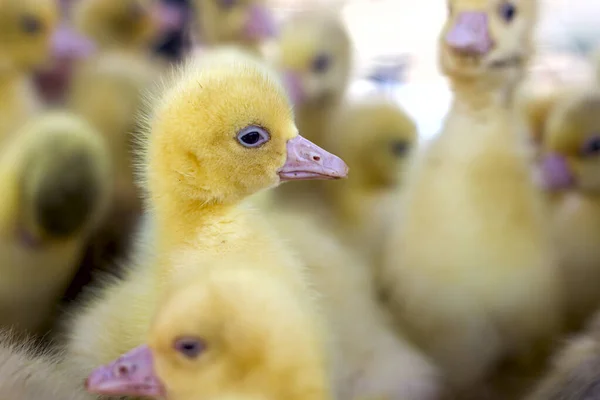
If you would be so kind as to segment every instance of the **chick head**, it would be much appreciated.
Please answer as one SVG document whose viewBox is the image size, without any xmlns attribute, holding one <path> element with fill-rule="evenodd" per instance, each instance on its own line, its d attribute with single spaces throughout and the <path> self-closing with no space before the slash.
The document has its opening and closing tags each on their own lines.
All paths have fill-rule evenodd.
<svg viewBox="0 0 600 400">
<path fill-rule="evenodd" d="M 327 12 L 306 11 L 299 13 L 286 22 L 278 39 L 275 61 L 283 74 L 289 95 L 296 106 L 305 103 L 317 104 L 321 102 L 342 97 L 349 80 L 352 58 L 352 47 L 349 35 L 343 23 L 338 17 Z"/>
<path fill-rule="evenodd" d="M 196 20 L 200 30 L 200 39 L 208 45 L 231 44 L 241 44 L 247 46 L 254 46 L 266 39 L 272 37 L 276 34 L 276 24 L 265 0 L 194 0 L 195 11 L 197 16 Z"/>
<path fill-rule="evenodd" d="M 146 121 L 148 136 L 140 145 L 147 146 L 145 163 L 147 184 L 151 197 L 156 200 L 167 191 L 187 204 L 191 202 L 204 204 L 225 203 L 232 204 L 261 190 L 276 186 L 282 181 L 306 179 L 334 179 L 346 177 L 347 167 L 343 161 L 298 135 L 289 101 L 276 73 L 268 69 L 266 65 L 250 54 L 236 48 L 220 48 L 191 59 L 159 98 L 153 113 Z"/>
<path fill-rule="evenodd" d="M 244 269 L 221 265 L 209 273 L 167 295 L 167 300 L 159 308 L 151 326 L 147 344 L 136 348 L 115 361 L 92 372 L 86 383 L 88 391 L 98 394 L 140 396 L 164 396 L 172 400 L 186 400 L 209 399 L 231 390 L 242 395 L 261 395 L 275 399 L 327 398 L 324 392 L 319 397 L 314 386 L 308 383 L 314 380 L 324 382 L 325 376 L 312 376 L 310 366 L 322 362 L 322 352 L 313 350 L 320 347 L 314 341 L 315 335 L 307 331 L 309 313 L 279 280 L 266 271 L 248 268 Z"/>
<path fill-rule="evenodd" d="M 13 71 L 30 72 L 50 60 L 51 55 L 53 34 L 57 27 L 59 16 L 59 10 L 56 0 L 2 0 L 0 4 L 0 52 L 0 73 Z"/>
<path fill-rule="evenodd" d="M 73 18 L 75 25 L 80 32 L 94 40 L 99 46 L 104 47 L 124 46 L 143 49 L 147 48 L 167 30 L 175 27 L 182 22 L 182 16 L 174 12 L 174 9 L 167 8 L 158 0 L 81 0 L 73 4 Z"/>
<path fill-rule="evenodd" d="M 544 127 L 540 148 L 539 173 L 540 182 L 547 190 L 554 191 L 575 190 L 588 193 L 595 193 L 600 192 L 600 89 L 583 89 L 566 93 L 557 99 L 553 107 L 549 108 Z"/>
<path fill-rule="evenodd" d="M 403 166 L 406 162 L 417 139 L 417 128 L 414 122 L 402 109 L 392 102 L 383 100 L 367 101 L 349 106 L 336 117 L 332 125 L 331 133 L 328 137 L 328 148 L 343 158 L 354 172 L 351 179 L 370 189 L 389 189 L 400 184 L 401 171 Z"/>
<path fill-rule="evenodd" d="M 112 174 L 108 147 L 100 133 L 91 127 L 85 120 L 69 113 L 56 111 L 45 113 L 30 121 L 19 131 L 22 146 L 22 150 L 26 152 L 20 184 L 21 215 L 22 233 L 27 235 L 28 239 L 43 240 L 47 239 L 60 240 L 67 239 L 89 227 L 106 208 L 110 194 Z"/>
<path fill-rule="evenodd" d="M 537 0 L 448 0 L 448 16 L 439 38 L 439 61 L 441 69 L 448 76 L 461 79 L 491 77 L 501 82 L 512 77 L 520 78 L 533 47 L 533 30 L 536 23 L 537 11 Z"/>
</svg>

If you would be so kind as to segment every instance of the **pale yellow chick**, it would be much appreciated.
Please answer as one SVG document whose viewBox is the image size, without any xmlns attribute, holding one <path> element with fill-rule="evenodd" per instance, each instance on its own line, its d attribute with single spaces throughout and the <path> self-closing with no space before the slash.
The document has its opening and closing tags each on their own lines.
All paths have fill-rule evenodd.
<svg viewBox="0 0 600 400">
<path fill-rule="evenodd" d="M 204 46 L 210 47 L 221 45 L 235 45 L 261 55 L 261 44 L 275 36 L 277 32 L 276 24 L 267 0 L 192 0 L 194 11 L 195 24 L 194 29 L 196 40 Z"/>
<path fill-rule="evenodd" d="M 240 263 L 280 276 L 290 292 L 295 291 L 308 308 L 313 306 L 313 294 L 305 280 L 302 266 L 261 216 L 243 201 L 252 195 L 288 180 L 338 178 L 347 175 L 347 166 L 340 160 L 298 135 L 289 102 L 276 74 L 252 56 L 231 48 L 214 49 L 190 60 L 151 98 L 149 112 L 144 121 L 146 135 L 142 138 L 144 151 L 141 167 L 142 182 L 147 192 L 148 213 L 141 226 L 139 250 L 134 251 L 131 272 L 124 280 L 115 282 L 96 294 L 71 323 L 68 362 L 80 374 L 87 374 L 97 367 L 142 344 L 157 300 L 175 272 L 192 268 L 202 260 L 207 267 L 223 262 Z M 305 335 L 326 336 L 319 324 L 320 314 L 313 308 L 314 323 L 304 330 Z M 315 365 L 316 369 L 324 370 L 325 365 Z M 195 261 L 179 263 L 180 258 Z"/>
<path fill-rule="evenodd" d="M 314 351 L 321 346 L 305 328 L 313 323 L 312 311 L 289 287 L 282 276 L 272 271 L 257 269 L 255 265 L 236 262 L 201 266 L 197 271 L 185 274 L 181 284 L 172 289 L 158 307 L 146 340 L 148 344 L 136 348 L 109 365 L 96 369 L 87 380 L 87 388 L 94 393 L 107 395 L 162 396 L 169 400 L 194 400 L 215 398 L 230 393 L 245 396 L 258 396 L 270 399 L 328 399 L 328 384 L 322 371 L 313 367 L 324 363 L 325 354 Z M 187 258 L 184 263 L 199 264 L 194 258 Z"/>
<path fill-rule="evenodd" d="M 536 0 L 492 2 L 485 0 L 451 0 L 448 5 L 450 12 L 439 39 L 439 59 L 441 70 L 449 78 L 454 94 L 454 100 L 441 132 L 416 158 L 406 180 L 402 203 L 398 204 L 399 216 L 387 246 L 382 279 L 388 302 L 399 322 L 438 364 L 457 392 L 479 398 L 483 396 L 476 388 L 482 386 L 503 360 L 514 360 L 521 366 L 533 366 L 560 330 L 562 313 L 560 276 L 553 260 L 541 193 L 534 186 L 513 108 L 513 90 L 524 73 L 532 45 L 532 31 L 536 24 Z"/>
<path fill-rule="evenodd" d="M 45 328 L 53 315 L 55 307 L 76 271 L 84 244 L 91 230 L 95 228 L 105 212 L 112 184 L 112 171 L 109 163 L 107 146 L 100 135 L 85 121 L 69 113 L 53 112 L 40 115 L 28 122 L 7 141 L 0 156 L 0 180 L 2 184 L 3 200 L 0 205 L 0 325 L 37 332 Z"/>
<path fill-rule="evenodd" d="M 559 87 L 550 95 L 530 98 L 526 108 L 530 131 L 537 139 L 538 150 L 536 165 L 540 186 L 547 194 L 549 199 L 554 243 L 562 273 L 562 281 L 565 286 L 566 311 L 570 328 L 578 329 L 581 325 L 600 305 L 600 296 L 594 282 L 600 279 L 600 104 L 600 88 L 592 87 Z"/>
<path fill-rule="evenodd" d="M 369 265 L 378 270 L 384 239 L 389 229 L 390 217 L 395 210 L 404 174 L 413 150 L 417 145 L 417 127 L 409 115 L 392 101 L 377 97 L 346 104 L 334 117 L 325 140 L 326 147 L 346 161 L 352 172 L 348 179 L 322 185 L 324 202 L 336 233 L 341 240 L 363 256 Z"/>
<path fill-rule="evenodd" d="M 2 140 L 41 108 L 31 78 L 31 73 L 50 59 L 52 35 L 58 24 L 58 8 L 55 0 L 2 0 L 0 4 L 0 43 L 2 43 L 0 50 L 0 97 L 2 101 L 0 105 L 0 140 Z"/>
<path fill-rule="evenodd" d="M 92 39 L 102 52 L 107 50 L 120 49 L 136 53 L 149 51 L 153 43 L 160 38 L 167 26 L 176 22 L 166 19 L 173 17 L 164 9 L 160 0 L 77 0 L 73 5 L 71 16 L 75 28 L 83 34 Z"/>
<path fill-rule="evenodd" d="M 321 146 L 325 146 L 324 139 L 332 118 L 341 106 L 349 80 L 352 60 L 352 44 L 346 28 L 339 16 L 330 11 L 315 9 L 294 14 L 285 23 L 276 43 L 276 48 L 271 60 L 278 68 L 283 76 L 285 85 L 294 105 L 295 118 L 300 132 L 310 140 Z M 313 194 L 318 191 L 318 186 L 313 181 L 300 184 L 284 186 L 277 189 L 275 197 L 283 203 L 305 205 L 311 203 Z"/>
</svg>

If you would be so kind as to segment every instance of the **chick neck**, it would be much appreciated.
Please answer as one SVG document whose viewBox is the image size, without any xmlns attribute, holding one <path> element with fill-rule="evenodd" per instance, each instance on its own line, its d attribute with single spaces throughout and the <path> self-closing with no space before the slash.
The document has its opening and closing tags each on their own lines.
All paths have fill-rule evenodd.
<svg viewBox="0 0 600 400">
<path fill-rule="evenodd" d="M 455 111 L 473 113 L 488 113 L 499 108 L 506 109 L 511 107 L 515 96 L 516 87 L 520 80 L 509 80 L 489 79 L 485 75 L 477 77 L 464 77 L 448 75 L 450 87 L 454 95 L 451 109 Z"/>
<path fill-rule="evenodd" d="M 222 202 L 215 199 L 197 199 L 181 196 L 170 189 L 160 191 L 160 196 L 152 196 L 151 202 L 154 216 L 157 226 L 156 230 L 159 247 L 168 247 L 188 242 L 195 239 L 200 228 L 219 223 L 227 219 L 232 210 L 236 208 L 236 203 Z"/>
</svg>

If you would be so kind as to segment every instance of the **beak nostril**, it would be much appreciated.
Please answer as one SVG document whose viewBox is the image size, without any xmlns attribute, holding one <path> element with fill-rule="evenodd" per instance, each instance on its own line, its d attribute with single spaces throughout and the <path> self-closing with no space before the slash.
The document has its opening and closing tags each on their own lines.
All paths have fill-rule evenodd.
<svg viewBox="0 0 600 400">
<path fill-rule="evenodd" d="M 316 155 L 314 155 L 313 158 L 314 161 L 320 161 L 321 159 L 321 157 Z"/>
</svg>

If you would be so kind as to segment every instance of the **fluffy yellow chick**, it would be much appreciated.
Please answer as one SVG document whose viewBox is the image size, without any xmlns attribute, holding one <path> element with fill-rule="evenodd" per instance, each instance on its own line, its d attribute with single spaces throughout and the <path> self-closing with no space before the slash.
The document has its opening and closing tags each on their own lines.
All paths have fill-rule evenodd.
<svg viewBox="0 0 600 400">
<path fill-rule="evenodd" d="M 378 306 L 372 280 L 367 265 L 339 242 L 328 228 L 320 223 L 321 217 L 306 211 L 276 207 L 267 214 L 273 225 L 290 244 L 306 266 L 310 278 L 321 297 L 321 304 L 334 337 L 331 349 L 335 357 L 335 387 L 338 399 L 378 398 L 413 400 L 437 399 L 441 392 L 440 376 L 432 363 L 395 331 L 386 313 Z"/>
<path fill-rule="evenodd" d="M 320 346 L 306 329 L 312 322 L 311 311 L 290 292 L 285 278 L 271 271 L 257 269 L 251 264 L 225 262 L 208 266 L 185 276 L 183 285 L 177 285 L 159 306 L 150 328 L 146 344 L 138 347 L 108 365 L 96 369 L 87 380 L 87 389 L 94 393 L 107 395 L 162 396 L 170 400 L 187 400 L 208 399 L 229 393 L 247 396 L 260 396 L 271 399 L 330 399 L 325 375 L 313 366 L 323 363 L 324 354 L 314 351 Z M 192 258 L 186 262 L 199 263 Z"/>
<path fill-rule="evenodd" d="M 0 209 L 0 267 L 2 278 L 0 282 L 0 325 L 35 331 L 43 328 L 53 314 L 54 308 L 76 271 L 83 246 L 89 233 L 103 216 L 110 192 L 112 178 L 106 144 L 95 130 L 84 121 L 73 115 L 60 112 L 53 112 L 36 117 L 28 122 L 7 141 L 0 157 L 0 179 L 3 185 L 3 200 Z"/>
<path fill-rule="evenodd" d="M 227 45 L 237 45 L 259 54 L 261 42 L 273 37 L 276 33 L 276 25 L 266 0 L 192 0 L 195 16 L 197 38 L 204 46 Z"/>
<path fill-rule="evenodd" d="M 530 101 L 527 111 L 534 110 L 538 113 L 529 113 L 530 129 L 537 138 L 539 151 L 537 162 L 539 182 L 548 195 L 551 205 L 551 216 L 554 245 L 558 252 L 558 260 L 563 274 L 562 281 L 566 288 L 565 299 L 569 325 L 576 330 L 600 305 L 600 296 L 594 283 L 600 276 L 600 177 L 600 88 L 569 88 L 557 89 L 553 96 L 534 98 Z"/>
<path fill-rule="evenodd" d="M 345 105 L 333 119 L 325 141 L 326 148 L 343 158 L 348 164 L 352 172 L 348 179 L 342 181 L 328 183 L 322 186 L 324 201 L 331 216 L 338 236 L 347 244 L 364 255 L 371 266 L 379 265 L 379 259 L 390 216 L 396 207 L 397 191 L 402 182 L 403 174 L 411 153 L 417 142 L 417 128 L 413 120 L 397 105 L 391 101 L 379 98 L 364 100 Z"/>
<path fill-rule="evenodd" d="M 5 399 L 32 400 L 93 400 L 92 396 L 85 392 L 83 384 L 79 381 L 73 381 L 60 367 L 57 355 L 40 349 L 32 342 L 18 340 L 8 332 L 1 332 L 0 337 L 0 398 Z"/>
<path fill-rule="evenodd" d="M 150 50 L 150 46 L 163 34 L 165 29 L 179 22 L 177 16 L 169 12 L 160 0 L 79 0 L 73 4 L 72 19 L 75 26 L 79 31 L 95 41 L 101 50 L 107 50 L 117 48 L 135 52 Z"/>
<path fill-rule="evenodd" d="M 384 290 L 395 315 L 412 334 L 414 339 L 442 368 L 447 378 L 456 389 L 476 393 L 473 385 L 481 384 L 505 357 L 517 361 L 521 366 L 533 362 L 560 330 L 562 313 L 560 278 L 552 256 L 541 195 L 534 186 L 522 145 L 512 105 L 513 89 L 524 72 L 528 55 L 531 51 L 532 31 L 536 23 L 536 0 L 490 2 L 486 0 L 453 0 L 449 2 L 450 12 L 439 39 L 440 67 L 450 81 L 454 94 L 454 100 L 441 132 L 415 160 L 406 179 L 399 217 L 387 246 L 383 268 Z"/>
<path fill-rule="evenodd" d="M 526 400 L 552 400 L 556 399 L 567 400 L 586 400 L 598 398 L 600 394 L 600 387 L 598 383 L 598 370 L 600 366 L 600 315 L 596 315 L 587 325 L 586 329 L 575 337 L 570 339 L 563 348 L 554 356 L 546 375 L 542 378 L 538 384 L 526 398 Z"/>
<path fill-rule="evenodd" d="M 301 266 L 260 215 L 243 202 L 251 195 L 287 180 L 341 178 L 347 174 L 347 167 L 342 160 L 330 154 L 298 135 L 288 98 L 275 73 L 249 54 L 230 48 L 209 51 L 198 58 L 192 58 L 150 102 L 149 113 L 144 123 L 146 135 L 142 138 L 143 156 L 141 176 L 147 195 L 148 216 L 143 220 L 140 249 L 135 251 L 132 269 L 127 279 L 109 285 L 87 304 L 71 325 L 68 362 L 81 373 L 89 373 L 94 368 L 143 343 L 157 297 L 178 268 L 177 257 L 183 255 L 189 259 L 217 263 L 226 258 L 280 275 L 287 283 L 290 293 L 295 286 L 304 296 L 304 301 L 310 304 L 312 292 L 306 287 Z M 305 334 L 311 335 L 318 328 L 307 326 Z"/>
<path fill-rule="evenodd" d="M 5 0 L 0 3 L 0 41 L 2 45 L 0 49 L 0 96 L 3 100 L 0 105 L 0 140 L 4 138 L 32 115 L 39 110 L 40 105 L 36 96 L 30 74 L 50 58 L 52 34 L 58 23 L 58 8 L 55 0 Z"/>
</svg>

